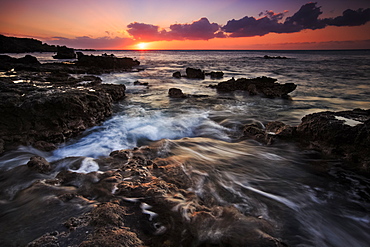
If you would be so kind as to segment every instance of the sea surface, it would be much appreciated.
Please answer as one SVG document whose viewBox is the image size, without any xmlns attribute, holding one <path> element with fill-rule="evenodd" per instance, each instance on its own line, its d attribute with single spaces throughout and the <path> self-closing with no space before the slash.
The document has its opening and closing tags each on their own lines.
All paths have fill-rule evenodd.
<svg viewBox="0 0 370 247">
<path fill-rule="evenodd" d="M 26 146 L 0 157 L 0 170 L 8 170 L 27 163 L 30 157 L 36 154 L 45 157 L 49 161 L 57 161 L 67 157 L 84 157 L 88 160 L 109 155 L 113 150 L 130 149 L 145 145 L 149 146 L 164 138 L 169 144 L 163 151 L 175 156 L 186 156 L 186 169 L 191 171 L 195 191 L 199 196 L 212 195 L 219 205 L 233 205 L 245 214 L 264 218 L 274 223 L 279 229 L 282 239 L 291 246 L 370 246 L 370 180 L 342 169 L 338 160 L 319 160 L 291 144 L 280 144 L 268 147 L 249 140 L 239 141 L 244 124 L 255 123 L 263 126 L 270 121 L 282 121 L 287 124 L 298 125 L 302 117 L 313 112 L 351 110 L 357 108 L 370 109 L 370 50 L 351 51 L 96 51 L 83 53 L 99 55 L 103 53 L 112 54 L 118 57 L 130 57 L 141 61 L 140 70 L 131 72 L 106 74 L 100 75 L 104 83 L 124 84 L 127 88 L 125 99 L 115 105 L 114 115 L 100 125 L 87 130 L 79 137 L 61 145 L 55 151 L 47 153 Z M 261 76 L 276 78 L 279 83 L 297 83 L 297 89 L 290 94 L 291 99 L 272 99 L 249 95 L 243 92 L 221 93 L 207 86 L 233 78 L 254 78 Z M 199 68 L 206 71 L 224 71 L 224 78 L 199 80 L 183 78 L 177 79 L 172 77 L 172 73 L 179 71 L 184 74 L 187 67 Z M 173 87 L 180 88 L 184 93 L 192 96 L 185 99 L 172 99 L 168 97 L 168 89 Z M 51 53 L 32 53 L 42 62 L 54 62 Z M 85 173 L 99 170 L 99 166 L 90 164 L 73 171 Z M 264 55 L 288 57 L 288 59 L 263 59 Z M 14 57 L 21 57 L 26 54 L 8 54 Z M 137 85 L 137 81 L 149 85 Z M 18 192 L 15 185 L 14 193 Z"/>
</svg>

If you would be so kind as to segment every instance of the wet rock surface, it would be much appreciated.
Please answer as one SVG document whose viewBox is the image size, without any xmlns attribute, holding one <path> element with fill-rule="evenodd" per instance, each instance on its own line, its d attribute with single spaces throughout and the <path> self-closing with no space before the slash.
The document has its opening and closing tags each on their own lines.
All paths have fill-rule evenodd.
<svg viewBox="0 0 370 247">
<path fill-rule="evenodd" d="M 296 89 L 297 85 L 293 83 L 288 83 L 282 84 L 276 83 L 277 79 L 266 77 L 259 77 L 251 79 L 241 78 L 236 80 L 233 78 L 227 81 L 222 82 L 215 85 L 210 85 L 211 88 L 214 88 L 221 92 L 232 92 L 238 90 L 247 91 L 251 95 L 256 95 L 258 94 L 270 98 L 282 97 L 283 98 L 289 98 L 288 94 Z"/>
<path fill-rule="evenodd" d="M 341 158 L 348 162 L 349 167 L 358 171 L 363 172 L 370 173 L 370 110 L 355 109 L 351 111 L 329 112 L 331 111 L 310 114 L 302 118 L 301 123 L 297 126 L 292 127 L 281 122 L 272 122 L 267 124 L 265 129 L 255 125 L 246 125 L 244 129 L 244 137 L 251 138 L 263 143 L 270 144 L 277 140 L 294 141 L 299 144 L 302 148 L 317 150 L 327 155 Z"/>
<path fill-rule="evenodd" d="M 4 221 L 0 222 L 1 229 L 0 238 L 7 246 L 25 245 L 30 246 L 249 246 L 287 246 L 275 236 L 275 229 L 267 220 L 242 214 L 232 206 L 221 206 L 197 196 L 191 189 L 193 182 L 183 169 L 183 165 L 177 157 L 158 156 L 158 151 L 166 144 L 164 140 L 152 148 L 144 147 L 131 150 L 114 151 L 109 157 L 91 160 L 99 164 L 100 172 L 80 173 L 69 171 L 67 166 L 60 170 L 61 161 L 51 163 L 49 174 L 58 174 L 54 177 L 41 174 L 35 170 L 25 169 L 28 175 L 30 186 L 20 191 L 14 199 L 0 205 L 1 218 L 10 220 L 12 215 L 32 207 L 32 214 L 39 215 L 50 214 L 48 222 L 42 221 L 38 223 L 31 220 L 32 215 L 26 215 L 23 221 L 5 225 Z M 0 199 L 8 198 L 7 191 L 11 184 L 6 179 L 0 181 L 4 193 Z M 10 181 L 14 169 L 2 173 Z M 81 166 L 81 161 L 75 160 L 74 166 Z M 10 213 L 11 207 L 18 203 L 18 207 Z M 38 176 L 43 176 L 43 182 L 37 180 Z M 38 198 L 28 202 L 29 196 Z M 20 232 L 14 231 L 21 228 L 26 230 Z M 22 166 L 18 168 L 18 173 L 23 170 Z"/>
<path fill-rule="evenodd" d="M 15 83 L 7 77 L 0 79 L 0 129 L 1 143 L 3 143 L 3 151 L 21 144 L 26 145 L 35 145 L 40 148 L 45 147 L 46 151 L 53 148 L 52 144 L 64 142 L 68 138 L 76 136 L 88 128 L 98 124 L 112 114 L 112 110 L 113 102 L 120 100 L 125 96 L 125 85 L 110 85 L 106 84 L 102 85 L 98 83 L 76 84 L 77 79 L 70 83 L 65 83 L 59 82 L 54 84 L 49 82 L 27 82 Z"/>
</svg>

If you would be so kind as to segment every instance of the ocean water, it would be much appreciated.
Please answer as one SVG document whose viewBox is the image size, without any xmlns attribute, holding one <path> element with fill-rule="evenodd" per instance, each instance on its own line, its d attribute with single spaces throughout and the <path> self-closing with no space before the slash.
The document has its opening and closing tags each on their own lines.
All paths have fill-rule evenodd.
<svg viewBox="0 0 370 247">
<path fill-rule="evenodd" d="M 254 122 L 264 126 L 267 122 L 277 120 L 292 125 L 298 125 L 302 117 L 313 112 L 351 110 L 355 108 L 370 109 L 370 50 L 354 51 L 103 51 L 121 57 L 133 57 L 141 62 L 139 71 L 99 75 L 105 83 L 123 84 L 127 87 L 126 98 L 115 105 L 114 115 L 102 124 L 86 131 L 79 137 L 60 145 L 57 150 L 47 153 L 26 146 L 0 157 L 0 169 L 9 170 L 26 163 L 35 154 L 43 156 L 49 161 L 57 161 L 69 157 L 80 157 L 85 161 L 78 170 L 70 170 L 83 173 L 100 170 L 99 165 L 92 159 L 106 156 L 114 150 L 129 149 L 145 145 L 151 145 L 163 139 L 170 144 L 163 148 L 163 152 L 186 160 L 186 169 L 193 179 L 194 188 L 190 188 L 201 198 L 211 196 L 219 205 L 233 205 L 246 215 L 260 216 L 274 223 L 281 233 L 281 238 L 292 246 L 367 246 L 370 241 L 370 180 L 337 167 L 338 160 L 318 161 L 290 143 L 267 147 L 253 141 L 239 141 L 243 125 Z M 290 94 L 292 100 L 264 98 L 259 96 L 250 96 L 244 92 L 219 93 L 207 86 L 233 78 L 251 78 L 265 76 L 277 78 L 279 83 L 297 83 L 297 89 Z M 179 71 L 184 74 L 187 67 L 199 68 L 206 71 L 224 71 L 224 78 L 199 80 L 183 78 L 177 79 L 172 77 L 172 73 Z M 168 97 L 168 89 L 174 87 L 179 88 L 191 97 L 184 99 L 172 99 Z M 41 62 L 54 62 L 50 53 L 34 53 Z M 332 168 L 327 171 L 316 168 L 312 164 L 321 162 L 331 164 Z M 263 55 L 284 56 L 289 59 L 264 59 Z M 101 55 L 102 51 L 83 53 Z M 136 80 L 149 85 L 135 85 Z M 60 166 L 69 166 L 64 161 Z M 11 55 L 21 57 L 25 54 Z"/>
</svg>

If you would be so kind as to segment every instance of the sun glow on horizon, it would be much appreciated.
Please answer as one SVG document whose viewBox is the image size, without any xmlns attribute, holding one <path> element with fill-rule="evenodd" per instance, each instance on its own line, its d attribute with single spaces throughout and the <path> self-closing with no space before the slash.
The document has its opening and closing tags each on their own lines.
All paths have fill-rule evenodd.
<svg viewBox="0 0 370 247">
<path fill-rule="evenodd" d="M 148 49 L 148 47 L 149 43 L 141 42 L 137 44 L 136 43 L 136 47 L 140 50 L 144 50 Z"/>
</svg>

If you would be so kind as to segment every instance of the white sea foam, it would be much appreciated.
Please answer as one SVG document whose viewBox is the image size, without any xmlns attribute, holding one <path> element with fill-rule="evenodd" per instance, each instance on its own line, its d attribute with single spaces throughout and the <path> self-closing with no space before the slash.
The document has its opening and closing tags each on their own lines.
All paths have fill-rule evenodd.
<svg viewBox="0 0 370 247">
<path fill-rule="evenodd" d="M 99 166 L 97 162 L 95 162 L 93 158 L 86 157 L 81 163 L 81 164 L 80 168 L 76 170 L 70 169 L 71 171 L 79 173 L 87 173 L 94 172 L 99 170 Z"/>
</svg>

